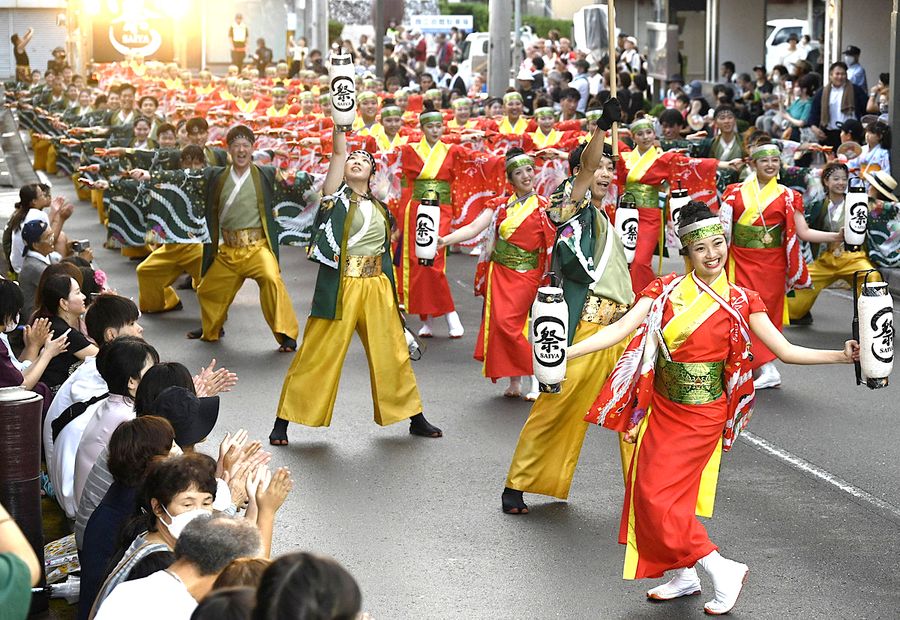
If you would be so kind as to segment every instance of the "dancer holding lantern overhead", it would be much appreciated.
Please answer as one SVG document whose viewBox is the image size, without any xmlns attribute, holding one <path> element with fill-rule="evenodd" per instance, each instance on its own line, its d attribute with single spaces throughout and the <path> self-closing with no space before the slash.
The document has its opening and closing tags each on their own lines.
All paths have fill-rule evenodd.
<svg viewBox="0 0 900 620">
<path fill-rule="evenodd" d="M 553 271 L 562 277 L 562 287 L 569 312 L 569 324 L 578 326 L 569 330 L 569 344 L 583 340 L 615 323 L 627 312 L 634 297 L 623 247 L 602 206 L 615 172 L 610 145 L 605 144 L 605 131 L 622 115 L 618 102 L 613 98 L 604 104 L 604 113 L 590 142 L 570 154 L 571 177 L 562 184 L 550 198 L 549 217 L 559 229 L 552 262 Z M 566 500 L 588 426 L 582 417 L 626 346 L 622 342 L 601 353 L 569 361 L 561 393 L 540 393 L 522 430 L 513 456 L 502 497 L 502 510 L 509 514 L 525 514 L 529 510 L 523 499 L 523 492 L 536 493 Z M 630 446 L 625 445 L 623 462 L 630 463 Z"/>
<path fill-rule="evenodd" d="M 423 337 L 433 337 L 432 317 L 445 315 L 450 338 L 461 338 L 464 330 L 454 305 L 445 271 L 446 250 L 441 247 L 432 266 L 420 265 L 415 255 L 416 211 L 421 197 L 426 190 L 436 191 L 440 197 L 441 211 L 439 234 L 449 234 L 453 213 L 451 203 L 451 183 L 458 158 L 462 158 L 465 149 L 457 144 L 450 145 L 441 141 L 444 127 L 442 114 L 427 105 L 419 117 L 423 137 L 418 143 L 402 145 L 399 149 L 403 178 L 400 215 L 402 235 L 402 257 L 397 269 L 399 299 L 409 314 L 419 314 L 424 323 L 417 335 Z"/>
<path fill-rule="evenodd" d="M 520 149 L 514 148 L 507 152 L 505 160 L 506 176 L 515 191 L 511 196 L 495 199 L 469 224 L 439 239 L 439 247 L 460 243 L 472 238 L 487 229 L 491 230 L 482 257 L 491 257 L 486 265 L 481 261 L 477 274 L 482 274 L 486 268 L 483 317 L 474 355 L 475 359 L 483 362 L 483 375 L 493 380 L 509 377 L 509 386 L 503 396 L 516 398 L 522 396 L 521 379 L 532 375 L 532 351 L 526 334 L 530 309 L 548 267 L 554 232 L 546 213 L 547 199 L 536 194 L 534 188 L 534 160 Z M 532 378 L 531 391 L 525 396 L 526 400 L 536 400 L 538 393 L 537 380 Z"/>
<path fill-rule="evenodd" d="M 655 280 L 639 294 L 633 308 L 618 322 L 569 348 L 569 359 L 612 347 L 637 330 L 585 419 L 620 432 L 636 444 L 628 474 L 618 542 L 626 545 L 624 579 L 657 578 L 672 570 L 675 578 L 648 591 L 648 598 L 667 600 L 700 592 L 700 581 L 694 566 L 699 563 L 711 578 L 715 597 L 704 605 L 707 614 L 727 614 L 735 603 L 749 572 L 747 565 L 722 557 L 695 513 L 711 516 L 712 505 L 701 506 L 703 487 L 716 478 L 720 452 L 729 449 L 750 417 L 755 388 L 747 375 L 752 333 L 783 361 L 796 364 L 849 363 L 859 358 L 859 343 L 847 340 L 842 352 L 802 348 L 788 342 L 770 320 L 758 293 L 730 284 L 724 268 L 728 249 L 723 225 L 704 203 L 691 202 L 681 210 L 679 236 L 695 270 L 684 276 L 671 275 Z"/>
<path fill-rule="evenodd" d="M 375 421 L 383 426 L 410 418 L 410 434 L 428 437 L 441 437 L 443 432 L 425 419 L 415 377 L 413 373 L 394 286 L 390 245 L 391 222 L 387 209 L 371 195 L 369 186 L 375 169 L 375 159 L 368 151 L 357 150 L 347 155 L 345 133 L 335 128 L 333 136 L 334 149 L 323 187 L 324 198 L 320 207 L 309 248 L 309 258 L 319 265 L 311 312 L 305 326 L 302 343 L 285 378 L 274 427 L 269 437 L 271 445 L 287 445 L 287 424 L 291 421 L 309 426 L 330 426 L 344 358 L 354 331 L 358 333 L 365 349 L 369 366 Z"/>
<path fill-rule="evenodd" d="M 729 276 L 735 284 L 757 291 L 765 305 L 771 321 L 780 332 L 785 321 L 785 293 L 793 289 L 809 288 L 812 284 L 806 265 L 801 256 L 798 238 L 813 243 L 832 243 L 842 240 L 841 234 L 810 229 L 804 217 L 802 197 L 799 193 L 777 183 L 777 177 L 781 164 L 779 148 L 774 144 L 767 141 L 757 143 L 751 151 L 751 167 L 755 173 L 742 183 L 729 186 L 723 196 L 720 216 L 730 233 Z M 760 340 L 753 345 L 753 361 L 749 368 L 754 369 L 756 390 L 780 386 L 781 378 L 773 362 L 776 356 Z"/>
<path fill-rule="evenodd" d="M 635 143 L 635 150 L 623 154 L 618 163 L 617 177 L 620 183 L 624 182 L 624 192 L 633 196 L 638 209 L 639 222 L 637 245 L 634 259 L 631 265 L 631 275 L 634 292 L 641 291 L 654 277 L 652 258 L 655 250 L 662 252 L 663 213 L 659 207 L 659 186 L 677 173 L 679 168 L 689 167 L 699 176 L 709 178 L 714 185 L 716 169 L 734 168 L 742 164 L 742 159 L 724 160 L 690 158 L 674 151 L 664 152 L 655 145 L 656 137 L 652 118 L 644 117 L 633 122 L 629 127 Z"/>
</svg>

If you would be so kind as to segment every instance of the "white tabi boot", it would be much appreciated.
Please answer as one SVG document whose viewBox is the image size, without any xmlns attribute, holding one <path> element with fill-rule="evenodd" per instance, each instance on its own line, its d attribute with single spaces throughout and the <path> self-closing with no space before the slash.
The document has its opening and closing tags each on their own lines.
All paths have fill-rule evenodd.
<svg viewBox="0 0 900 620">
<path fill-rule="evenodd" d="M 461 338 L 464 334 L 464 329 L 458 314 L 455 310 L 445 315 L 448 328 L 449 336 L 452 339 L 456 339 Z"/>
<path fill-rule="evenodd" d="M 419 338 L 432 338 L 433 336 L 432 323 L 433 319 L 429 316 L 423 321 L 423 325 L 419 330 L 417 334 Z"/>
<path fill-rule="evenodd" d="M 712 579 L 715 592 L 715 598 L 704 605 L 705 612 L 710 615 L 720 615 L 728 613 L 733 608 L 742 589 L 748 578 L 749 568 L 744 564 L 722 557 L 716 550 L 698 561 L 699 563 Z"/>
<path fill-rule="evenodd" d="M 770 388 L 775 388 L 781 386 L 781 376 L 773 362 L 769 362 L 762 365 L 758 370 L 758 375 L 754 380 L 754 388 L 758 390 Z"/>
<path fill-rule="evenodd" d="M 674 570 L 674 577 L 667 582 L 651 589 L 647 593 L 647 597 L 656 600 L 671 600 L 679 597 L 696 595 L 701 592 L 701 586 L 699 578 L 695 568 L 682 568 Z"/>
<path fill-rule="evenodd" d="M 539 383 L 535 375 L 530 376 L 531 382 L 531 388 L 529 392 L 522 398 L 527 401 L 532 402 L 536 401 L 540 393 L 539 388 Z"/>
</svg>

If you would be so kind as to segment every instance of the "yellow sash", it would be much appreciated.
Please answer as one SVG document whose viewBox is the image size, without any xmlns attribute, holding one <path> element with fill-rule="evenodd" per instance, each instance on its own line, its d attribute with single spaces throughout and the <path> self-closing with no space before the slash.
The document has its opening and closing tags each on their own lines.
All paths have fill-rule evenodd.
<svg viewBox="0 0 900 620">
<path fill-rule="evenodd" d="M 696 329 L 719 309 L 719 304 L 709 295 L 702 292 L 689 274 L 680 282 L 672 292 L 669 298 L 673 311 L 673 316 L 666 324 L 662 331 L 667 346 L 670 352 L 676 351 Z M 728 281 L 724 269 L 710 287 L 722 297 L 727 299 L 730 293 Z"/>
<path fill-rule="evenodd" d="M 539 129 L 531 134 L 535 146 L 539 148 L 547 148 L 555 145 L 560 141 L 563 133 L 551 128 L 550 134 L 544 134 L 541 129 Z"/>
<path fill-rule="evenodd" d="M 633 183 L 639 183 L 655 161 L 664 153 L 656 147 L 651 147 L 649 150 L 642 154 L 636 149 L 623 154 L 628 171 L 626 182 Z"/>
<path fill-rule="evenodd" d="M 514 194 L 507 202 L 507 210 L 506 217 L 499 227 L 499 235 L 502 239 L 507 240 L 515 233 L 517 229 L 535 210 L 539 208 L 539 201 L 537 195 L 533 194 L 523 201 Z"/>
<path fill-rule="evenodd" d="M 776 178 L 771 179 L 761 191 L 757 178 L 754 174 L 742 184 L 740 189 L 744 210 L 737 222 L 743 225 L 753 225 L 765 211 L 767 207 L 779 197 L 785 188 L 779 185 Z"/>
<path fill-rule="evenodd" d="M 216 87 L 211 84 L 205 87 L 200 86 L 194 87 L 195 93 L 199 96 L 204 96 L 210 94 Z"/>
<path fill-rule="evenodd" d="M 415 146 L 415 150 L 424 163 L 422 169 L 417 178 L 420 179 L 435 179 L 439 172 L 449 151 L 449 146 L 440 141 L 435 144 L 434 147 L 430 147 L 426 139 L 422 138 Z"/>
<path fill-rule="evenodd" d="M 511 134 L 516 135 L 520 135 L 524 134 L 527 128 L 528 122 L 524 117 L 519 117 L 514 127 L 511 123 L 510 124 L 508 117 L 504 116 L 499 125 L 499 133 L 507 135 Z"/>
<path fill-rule="evenodd" d="M 241 99 L 236 99 L 235 103 L 238 109 L 243 113 L 251 113 L 255 111 L 257 107 L 259 102 L 255 99 L 248 101 Z"/>
<path fill-rule="evenodd" d="M 288 115 L 290 107 L 286 105 L 280 110 L 276 109 L 274 106 L 270 106 L 266 111 L 266 117 L 283 117 Z"/>
</svg>

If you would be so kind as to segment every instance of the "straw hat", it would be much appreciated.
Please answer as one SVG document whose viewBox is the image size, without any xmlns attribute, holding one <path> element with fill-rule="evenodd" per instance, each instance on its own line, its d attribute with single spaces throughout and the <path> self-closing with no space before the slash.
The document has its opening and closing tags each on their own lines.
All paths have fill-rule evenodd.
<svg viewBox="0 0 900 620">
<path fill-rule="evenodd" d="M 867 172 L 863 174 L 865 180 L 873 187 L 881 193 L 883 197 L 894 202 L 899 201 L 894 192 L 897 187 L 897 181 L 891 175 L 884 171 L 880 170 L 872 173 Z"/>
</svg>

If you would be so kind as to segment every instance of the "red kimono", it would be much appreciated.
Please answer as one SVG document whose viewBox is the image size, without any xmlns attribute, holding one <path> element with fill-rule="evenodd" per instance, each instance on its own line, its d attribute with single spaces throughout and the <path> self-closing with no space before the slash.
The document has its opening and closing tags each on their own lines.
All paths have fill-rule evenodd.
<svg viewBox="0 0 900 620">
<path fill-rule="evenodd" d="M 757 291 L 765 304 L 771 322 L 781 331 L 785 317 L 785 293 L 793 288 L 809 288 L 811 281 L 806 266 L 800 255 L 800 244 L 795 232 L 794 209 L 804 210 L 802 198 L 798 192 L 778 184 L 774 178 L 764 188 L 760 188 L 755 176 L 751 176 L 745 182 L 729 186 L 723 196 L 721 214 L 724 219 L 731 221 L 731 240 L 728 265 L 730 278 L 735 284 Z M 762 239 L 755 239 L 748 244 L 758 247 L 741 247 L 747 244 L 740 232 L 742 226 L 764 227 L 769 230 L 773 242 L 782 241 L 774 247 L 760 247 Z M 775 355 L 761 342 L 754 339 L 752 350 L 754 357 L 752 365 L 754 369 L 775 359 Z"/>
<path fill-rule="evenodd" d="M 514 269 L 501 263 L 496 257 L 487 262 L 486 286 L 483 316 L 474 354 L 475 359 L 483 362 L 483 375 L 493 381 L 503 377 L 527 376 L 532 374 L 532 353 L 527 334 L 530 309 L 544 276 L 555 237 L 555 229 L 545 213 L 549 200 L 534 193 L 522 200 L 514 194 L 509 197 L 497 198 L 493 203 L 497 208 L 492 226 L 495 237 L 495 254 L 502 254 L 502 244 L 511 244 L 517 248 L 534 254 L 536 267 Z"/>
<path fill-rule="evenodd" d="M 398 219 L 402 237 L 400 259 L 397 269 L 398 298 L 408 313 L 424 316 L 440 316 L 454 311 L 455 307 L 445 272 L 446 248 L 439 249 L 432 266 L 419 265 L 415 252 L 415 222 L 419 201 L 416 197 L 416 181 L 437 181 L 448 190 L 440 192 L 441 206 L 440 237 L 450 233 L 453 216 L 450 191 L 457 171 L 465 161 L 464 147 L 438 142 L 431 148 L 424 138 L 417 143 L 402 145 L 399 150 L 401 161 L 401 168 L 405 185 L 402 189 Z"/>
<path fill-rule="evenodd" d="M 635 198 L 639 211 L 638 236 L 635 257 L 630 268 L 633 290 L 639 293 L 656 277 L 652 266 L 654 252 L 660 247 L 663 230 L 662 211 L 659 207 L 659 186 L 666 181 L 672 182 L 676 178 L 695 177 L 700 180 L 705 178 L 714 184 L 718 160 L 690 158 L 676 152 L 664 152 L 655 147 L 642 154 L 637 150 L 623 153 L 618 163 L 616 178 L 621 193 L 628 193 Z"/>
</svg>

